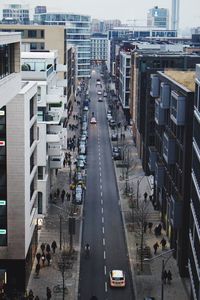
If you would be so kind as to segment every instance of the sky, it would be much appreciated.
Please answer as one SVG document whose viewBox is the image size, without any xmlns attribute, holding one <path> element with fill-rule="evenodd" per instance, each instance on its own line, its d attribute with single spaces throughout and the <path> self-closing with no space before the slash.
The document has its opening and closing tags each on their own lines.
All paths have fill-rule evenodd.
<svg viewBox="0 0 200 300">
<path fill-rule="evenodd" d="M 137 25 L 146 24 L 146 17 L 148 9 L 149 9 L 155 6 L 167 8 L 171 11 L 171 0 L 61 0 L 57 1 L 53 0 L 0 0 L 0 11 L 5 4 L 16 3 L 28 4 L 32 9 L 37 5 L 45 5 L 48 7 L 48 11 L 61 12 L 70 12 L 90 15 L 94 18 L 103 19 L 119 19 L 126 23 L 130 23 L 132 22 L 127 20 L 136 20 L 133 22 Z M 200 26 L 200 0 L 180 0 L 180 28 L 195 27 Z"/>
</svg>

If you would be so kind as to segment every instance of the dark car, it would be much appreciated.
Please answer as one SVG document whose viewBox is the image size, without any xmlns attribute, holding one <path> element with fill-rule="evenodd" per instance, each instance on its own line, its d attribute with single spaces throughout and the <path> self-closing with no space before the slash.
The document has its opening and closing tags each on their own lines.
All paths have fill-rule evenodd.
<svg viewBox="0 0 200 300">
<path fill-rule="evenodd" d="M 117 133 L 113 133 L 111 136 L 111 141 L 118 141 L 118 134 Z"/>
<path fill-rule="evenodd" d="M 113 147 L 112 155 L 114 160 L 121 160 L 121 149 L 118 147 Z"/>
<path fill-rule="evenodd" d="M 115 121 L 112 119 L 109 121 L 109 125 L 111 129 L 115 129 L 116 125 L 117 125 Z"/>
</svg>

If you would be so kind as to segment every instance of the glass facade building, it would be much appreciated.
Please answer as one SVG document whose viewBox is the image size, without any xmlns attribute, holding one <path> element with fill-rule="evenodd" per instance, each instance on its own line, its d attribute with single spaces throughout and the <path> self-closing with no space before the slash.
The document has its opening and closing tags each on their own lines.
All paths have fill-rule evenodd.
<svg viewBox="0 0 200 300">
<path fill-rule="evenodd" d="M 36 14 L 34 17 L 34 22 L 37 23 L 47 25 L 66 25 L 66 35 L 67 45 L 71 47 L 71 46 L 76 47 L 76 72 L 77 78 L 84 78 L 90 76 L 90 71 L 91 49 L 91 17 L 86 15 L 69 14 L 61 13 L 47 13 L 43 14 Z"/>
</svg>

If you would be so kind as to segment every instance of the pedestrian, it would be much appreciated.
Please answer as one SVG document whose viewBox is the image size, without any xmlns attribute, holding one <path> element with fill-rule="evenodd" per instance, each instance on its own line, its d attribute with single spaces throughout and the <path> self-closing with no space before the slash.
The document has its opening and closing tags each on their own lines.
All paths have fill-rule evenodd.
<svg viewBox="0 0 200 300">
<path fill-rule="evenodd" d="M 36 295 L 35 300 L 40 300 L 38 296 L 37 297 Z"/>
<path fill-rule="evenodd" d="M 151 222 L 148 223 L 149 233 L 153 232 L 152 231 L 153 223 Z"/>
<path fill-rule="evenodd" d="M 58 187 L 56 193 L 57 197 L 59 197 L 60 193 L 60 191 Z"/>
<path fill-rule="evenodd" d="M 146 233 L 147 226 L 147 222 L 145 220 L 144 225 L 144 233 Z"/>
<path fill-rule="evenodd" d="M 37 262 L 35 272 L 37 276 L 39 276 L 40 268 L 40 264 L 38 263 Z"/>
<path fill-rule="evenodd" d="M 144 199 L 145 203 L 147 201 L 147 197 L 148 195 L 146 191 L 144 194 Z"/>
<path fill-rule="evenodd" d="M 164 250 L 167 242 L 166 241 L 164 237 L 163 237 L 160 243 L 162 246 L 162 250 Z"/>
<path fill-rule="evenodd" d="M 47 259 L 48 266 L 50 266 L 51 259 L 51 255 L 49 251 L 46 255 L 46 259 Z"/>
<path fill-rule="evenodd" d="M 51 291 L 49 287 L 47 287 L 46 290 L 47 300 L 50 300 L 51 298 Z"/>
<path fill-rule="evenodd" d="M 43 253 L 45 249 L 45 244 L 43 242 L 40 247 L 42 251 Z"/>
<path fill-rule="evenodd" d="M 162 275 L 162 279 L 165 284 L 166 284 L 166 281 L 168 277 L 168 274 L 166 270 L 165 269 Z"/>
<path fill-rule="evenodd" d="M 32 289 L 29 290 L 28 298 L 29 300 L 33 300 L 34 299 L 34 295 Z"/>
<path fill-rule="evenodd" d="M 65 169 L 66 162 L 65 158 L 63 161 L 63 166 Z"/>
<path fill-rule="evenodd" d="M 167 275 L 167 279 L 169 284 L 170 284 L 172 279 L 172 275 L 170 270 L 168 270 Z"/>
<path fill-rule="evenodd" d="M 44 268 L 46 257 L 44 252 L 43 252 L 41 257 L 43 266 Z"/>
<path fill-rule="evenodd" d="M 70 201 L 71 195 L 69 192 L 68 195 L 67 201 Z"/>
<path fill-rule="evenodd" d="M 159 245 L 157 241 L 153 246 L 154 250 L 154 254 L 158 253 L 157 252 L 158 247 L 159 249 Z"/>
<path fill-rule="evenodd" d="M 39 251 L 36 255 L 38 265 L 40 263 L 41 255 L 41 253 Z"/>
<path fill-rule="evenodd" d="M 48 254 L 51 250 L 50 245 L 48 243 L 46 246 L 46 251 Z"/>
<path fill-rule="evenodd" d="M 57 246 L 57 244 L 55 240 L 54 240 L 51 245 L 51 247 L 53 251 L 53 253 L 55 253 Z"/>
</svg>

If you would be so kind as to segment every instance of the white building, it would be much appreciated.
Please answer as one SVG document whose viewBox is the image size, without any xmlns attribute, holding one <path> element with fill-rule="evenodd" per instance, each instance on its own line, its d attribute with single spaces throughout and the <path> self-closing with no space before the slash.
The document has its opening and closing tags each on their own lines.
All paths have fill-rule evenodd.
<svg viewBox="0 0 200 300">
<path fill-rule="evenodd" d="M 20 34 L 16 33 L 0 33 L 0 56 L 1 60 L 0 81 L 0 92 L 1 96 L 0 103 L 0 180 L 0 292 L 4 283 L 7 291 L 11 294 L 16 289 L 23 292 L 30 273 L 37 244 L 37 108 L 36 110 L 37 100 L 36 96 L 37 90 L 37 84 L 33 82 L 25 82 L 21 83 L 20 76 Z"/>
<path fill-rule="evenodd" d="M 13 4 L 8 4 L 3 10 L 3 19 L 2 21 L 6 23 L 15 23 L 28 24 L 29 22 L 29 8 L 27 5 Z"/>
<path fill-rule="evenodd" d="M 67 144 L 67 129 L 63 127 L 63 123 L 64 119 L 67 115 L 66 107 L 67 103 L 67 98 L 64 94 L 64 89 L 67 85 L 67 79 L 62 80 L 58 78 L 58 70 L 65 70 L 64 66 L 57 65 L 58 55 L 58 51 L 47 51 L 43 52 L 22 52 L 22 78 L 27 80 L 36 81 L 38 86 L 38 98 L 37 105 L 38 109 L 37 113 L 38 133 L 38 153 L 39 153 L 37 161 L 38 167 L 38 214 L 45 214 L 48 206 L 48 201 L 51 187 L 58 169 L 63 167 L 64 154 L 64 150 L 66 150 Z"/>
<path fill-rule="evenodd" d="M 108 60 L 108 40 L 107 35 L 103 34 L 93 34 L 91 38 L 91 60 L 94 61 L 103 61 L 107 62 Z"/>
<path fill-rule="evenodd" d="M 130 86 L 131 68 L 131 56 L 130 52 L 122 51 L 120 51 L 120 66 L 119 73 L 120 71 L 119 78 L 119 98 L 121 102 L 123 109 L 129 109 L 130 101 Z"/>
</svg>

